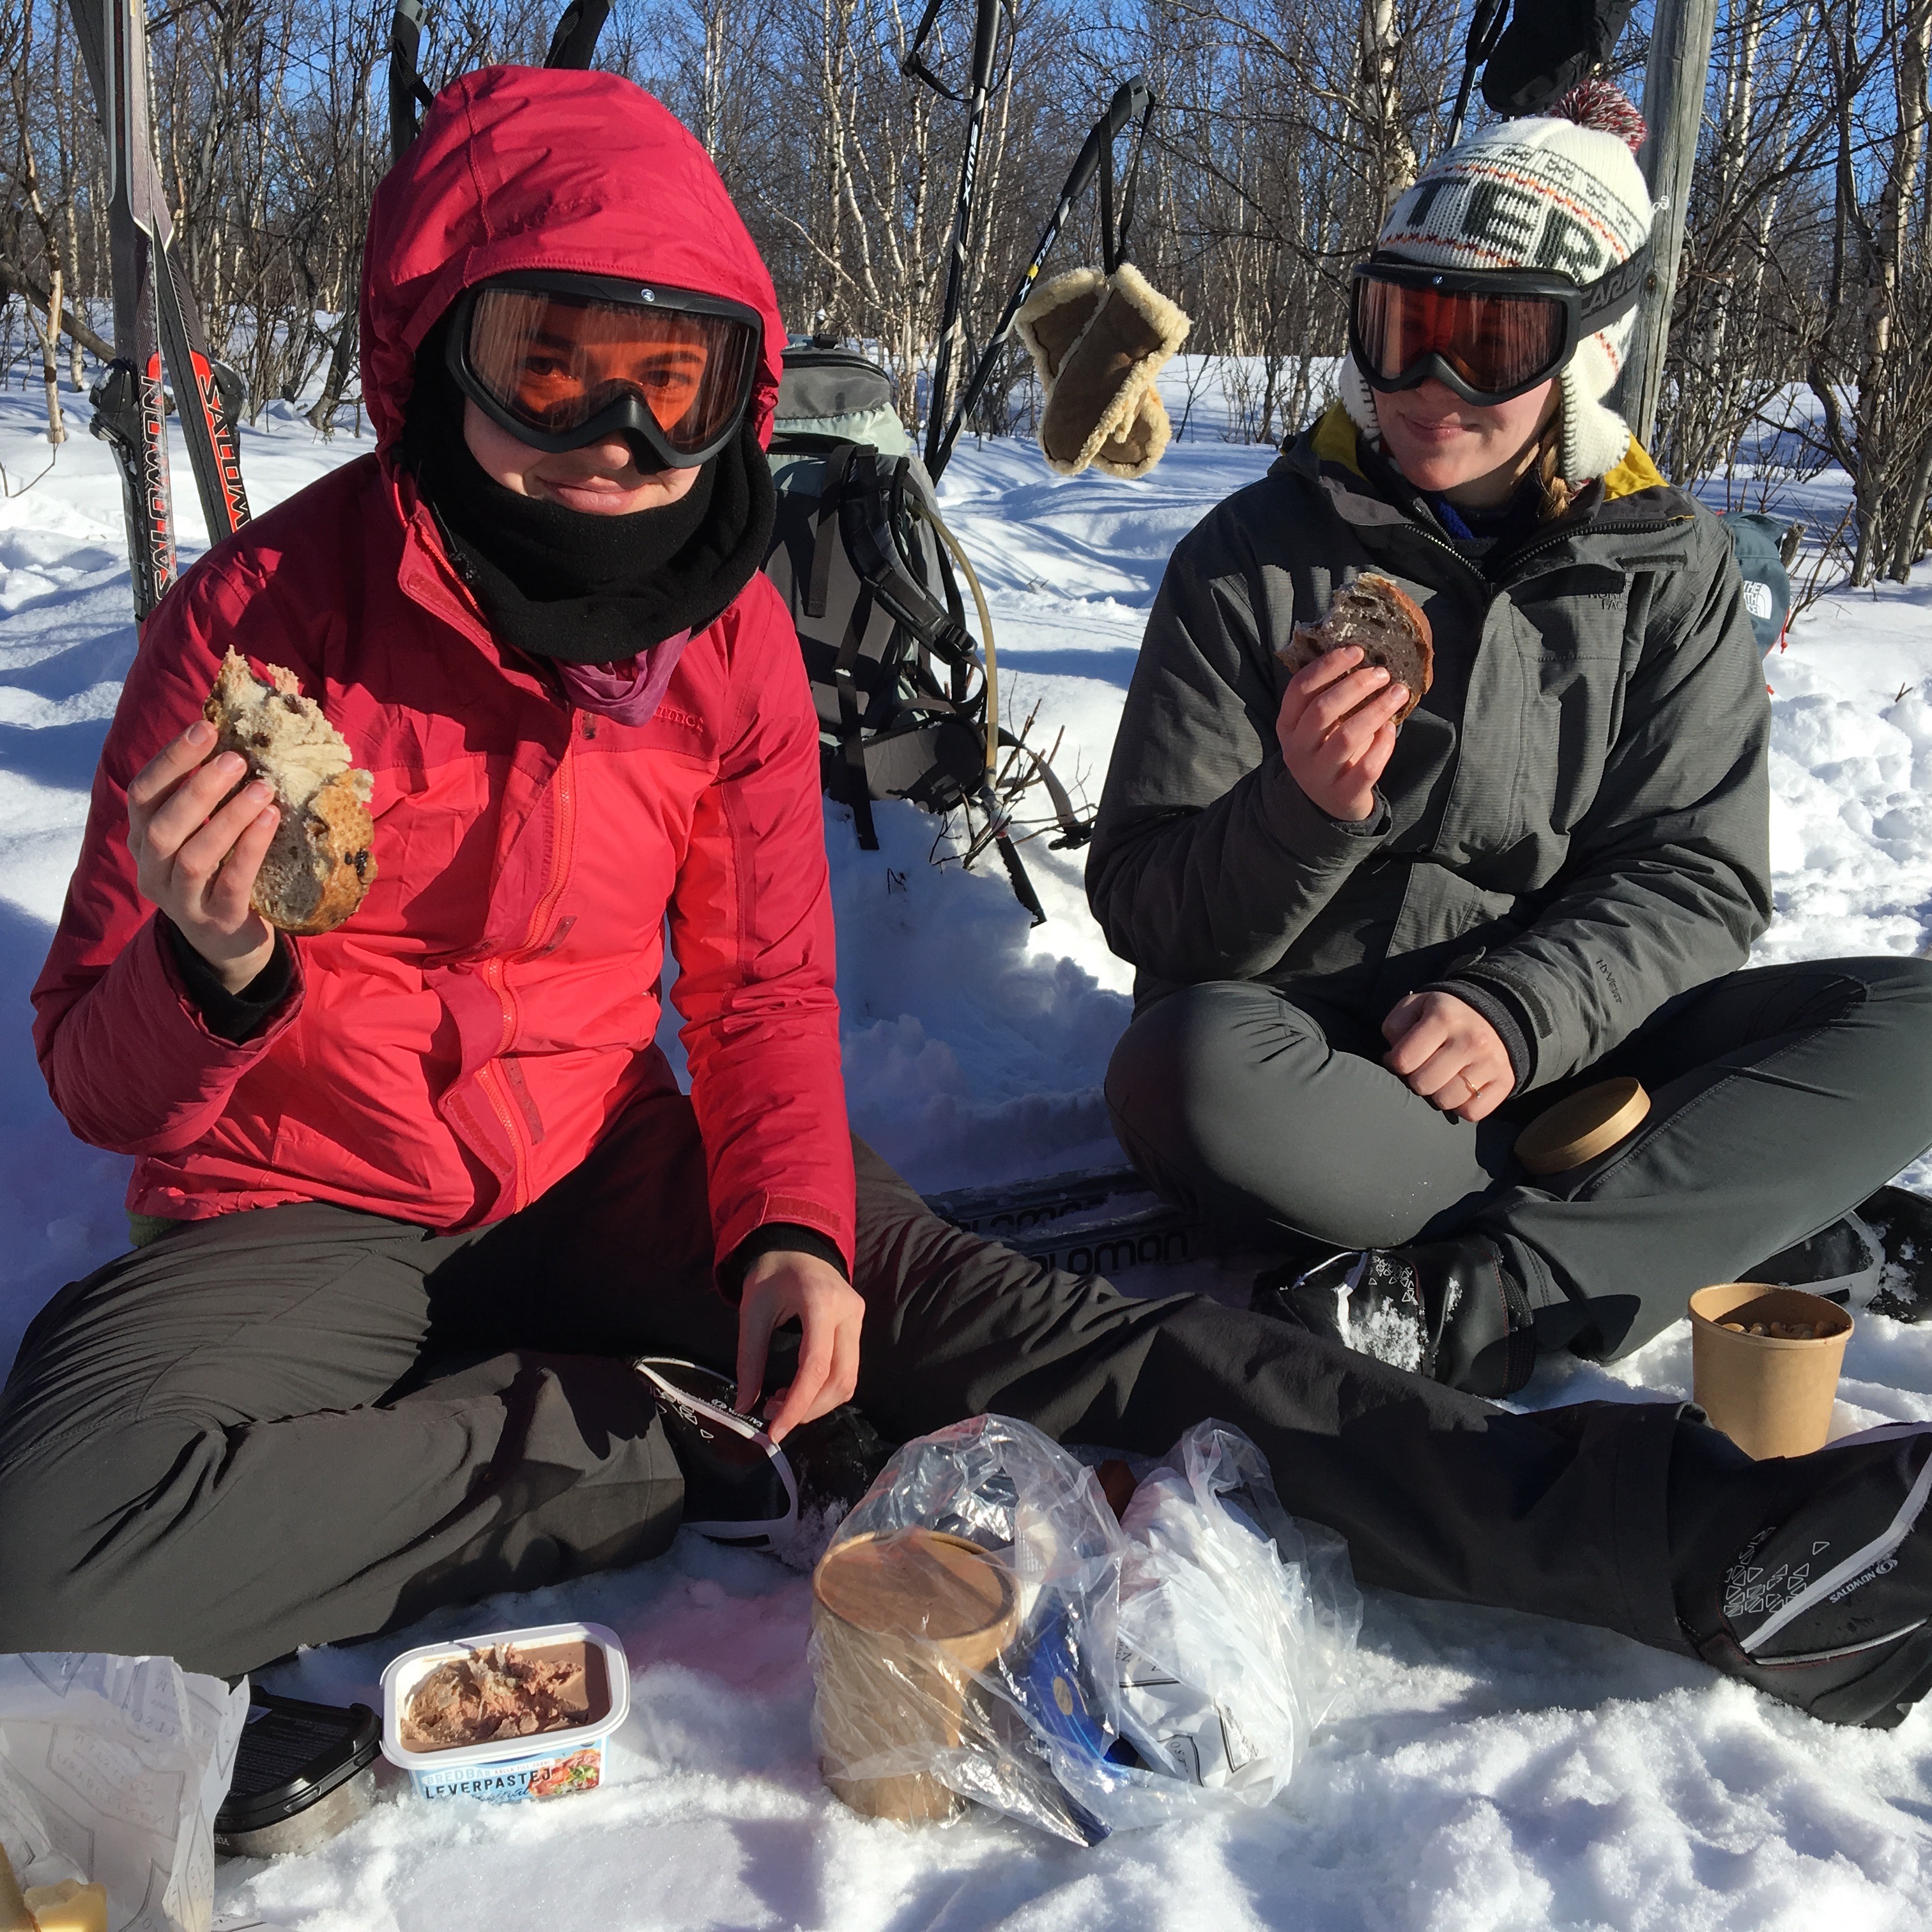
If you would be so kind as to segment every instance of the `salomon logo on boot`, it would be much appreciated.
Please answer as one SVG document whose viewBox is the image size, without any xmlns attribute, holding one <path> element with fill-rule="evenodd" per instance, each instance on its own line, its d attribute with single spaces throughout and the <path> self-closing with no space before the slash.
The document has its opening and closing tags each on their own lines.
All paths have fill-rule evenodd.
<svg viewBox="0 0 1932 1932">
<path fill-rule="evenodd" d="M 1783 1466 L 1789 1502 L 1780 1522 L 1760 1528 L 1730 1560 L 1700 1616 L 1694 1602 L 1685 1625 L 1700 1654 L 1720 1670 L 1826 1721 L 1891 1729 L 1932 1684 L 1932 1427 L 1897 1424 L 1847 1439 Z"/>
</svg>

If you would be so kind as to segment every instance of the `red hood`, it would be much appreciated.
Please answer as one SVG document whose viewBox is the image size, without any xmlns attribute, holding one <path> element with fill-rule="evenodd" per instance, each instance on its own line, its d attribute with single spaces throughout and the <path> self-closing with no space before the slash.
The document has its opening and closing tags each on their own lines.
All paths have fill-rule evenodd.
<svg viewBox="0 0 1932 1932">
<path fill-rule="evenodd" d="M 413 144 L 377 188 L 364 255 L 361 331 L 363 394 L 380 445 L 386 449 L 400 436 L 418 346 L 464 289 L 505 272 L 538 268 L 632 278 L 718 295 L 754 306 L 765 319 L 763 366 L 752 406 L 761 442 L 768 440 L 785 340 L 769 273 L 703 146 L 660 103 L 627 80 L 606 72 L 495 67 L 464 75 L 436 98 Z"/>
</svg>

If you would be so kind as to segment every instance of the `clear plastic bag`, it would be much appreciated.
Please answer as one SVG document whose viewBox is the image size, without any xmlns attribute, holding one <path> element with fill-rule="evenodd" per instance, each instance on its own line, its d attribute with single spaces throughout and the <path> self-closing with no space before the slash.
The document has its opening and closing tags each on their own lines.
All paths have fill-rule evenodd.
<svg viewBox="0 0 1932 1932">
<path fill-rule="evenodd" d="M 1118 1522 L 1092 1472 L 1029 1424 L 988 1415 L 906 1444 L 845 1522 L 814 1578 L 814 1736 L 828 1783 L 856 1809 L 912 1823 L 948 1816 L 968 1798 L 1083 1844 L 1202 1805 L 1268 1802 L 1286 1786 L 1328 1703 L 1360 1622 L 1360 1602 L 1339 1538 L 1287 1517 L 1254 1445 L 1225 1424 L 1198 1424 L 1148 1475 Z"/>
<path fill-rule="evenodd" d="M 1238 1432 L 1210 1422 L 1190 1432 L 1166 1464 L 1141 1482 L 1122 1520 L 1131 1546 L 1123 1567 L 1120 1638 L 1124 1726 L 1147 1764 L 1202 1786 L 1266 1804 L 1285 1786 L 1334 1698 L 1344 1661 L 1357 1638 L 1362 1610 L 1343 1543 L 1334 1532 L 1290 1518 L 1276 1499 L 1261 1453 Z"/>
</svg>

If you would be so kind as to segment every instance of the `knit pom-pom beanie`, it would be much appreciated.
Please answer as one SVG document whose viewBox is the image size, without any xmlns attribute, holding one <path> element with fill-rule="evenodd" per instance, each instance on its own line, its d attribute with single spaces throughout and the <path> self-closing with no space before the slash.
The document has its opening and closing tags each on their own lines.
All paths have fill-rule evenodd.
<svg viewBox="0 0 1932 1932">
<path fill-rule="evenodd" d="M 1635 254 L 1651 234 L 1653 206 L 1634 155 L 1646 132 L 1640 112 L 1614 86 L 1596 79 L 1573 88 L 1544 115 L 1500 122 L 1467 139 L 1433 160 L 1393 207 L 1377 240 L 1376 251 L 1420 263 L 1464 269 L 1546 268 L 1586 284 Z M 1631 436 L 1627 424 L 1603 402 L 1621 372 L 1637 316 L 1634 309 L 1581 342 L 1558 376 L 1561 399 L 1558 476 L 1572 488 L 1600 476 L 1625 456 Z M 1352 355 L 1341 370 L 1340 396 L 1352 419 L 1372 440 L 1380 440 L 1372 391 Z"/>
</svg>

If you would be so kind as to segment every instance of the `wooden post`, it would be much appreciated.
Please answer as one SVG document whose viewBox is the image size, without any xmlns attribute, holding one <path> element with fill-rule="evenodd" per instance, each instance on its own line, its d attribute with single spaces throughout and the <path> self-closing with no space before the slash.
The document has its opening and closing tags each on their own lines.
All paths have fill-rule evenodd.
<svg viewBox="0 0 1932 1932">
<path fill-rule="evenodd" d="M 1660 394 L 1676 276 L 1686 227 L 1688 202 L 1718 10 L 1718 0 L 1657 0 L 1642 106 L 1649 132 L 1638 158 L 1654 200 L 1669 200 L 1653 231 L 1653 276 L 1641 305 L 1618 397 L 1619 408 L 1640 442 L 1649 446 Z"/>
</svg>

